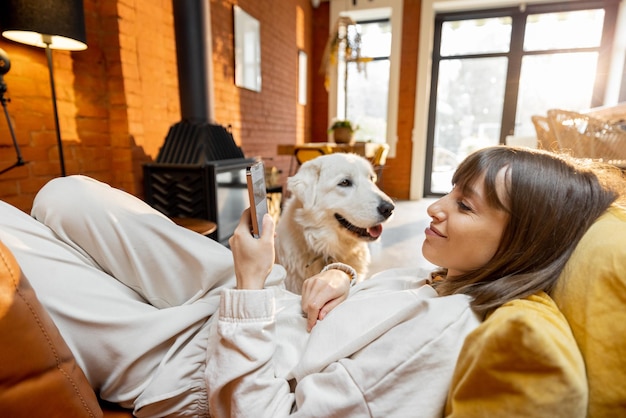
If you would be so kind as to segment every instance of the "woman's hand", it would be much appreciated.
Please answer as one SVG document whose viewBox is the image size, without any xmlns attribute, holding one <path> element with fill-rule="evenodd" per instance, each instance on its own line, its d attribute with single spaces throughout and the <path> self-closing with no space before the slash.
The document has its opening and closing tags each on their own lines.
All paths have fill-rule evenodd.
<svg viewBox="0 0 626 418">
<path fill-rule="evenodd" d="M 331 269 L 307 279 L 303 282 L 301 303 L 302 309 L 307 315 L 307 330 L 310 331 L 315 325 L 318 319 L 323 320 L 326 315 L 348 297 L 351 277 L 346 273 L 340 270 L 335 269 Z"/>
<path fill-rule="evenodd" d="M 243 289 L 258 290 L 264 287 L 265 281 L 273 266 L 275 258 L 274 241 L 274 222 L 270 215 L 266 214 L 263 219 L 262 233 L 261 237 L 257 239 L 252 236 L 251 232 L 250 209 L 246 209 L 241 216 L 240 221 L 233 234 L 229 240 L 229 244 L 234 258 L 234 266 L 237 285 L 237 289 Z"/>
</svg>

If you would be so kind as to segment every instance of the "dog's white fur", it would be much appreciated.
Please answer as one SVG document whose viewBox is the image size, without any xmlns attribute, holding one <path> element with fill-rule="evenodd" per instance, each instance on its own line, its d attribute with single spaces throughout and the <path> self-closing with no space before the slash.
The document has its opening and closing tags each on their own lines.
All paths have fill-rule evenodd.
<svg viewBox="0 0 626 418">
<path fill-rule="evenodd" d="M 394 208 L 391 198 L 381 191 L 375 183 L 376 177 L 371 164 L 368 160 L 355 154 L 336 153 L 315 158 L 302 164 L 297 173 L 287 180 L 287 189 L 290 195 L 285 202 L 276 230 L 276 261 L 285 267 L 287 274 L 285 285 L 291 291 L 301 294 L 302 284 L 305 279 L 319 273 L 324 266 L 332 262 L 343 262 L 353 267 L 361 279 L 365 277 L 370 261 L 370 254 L 368 243 L 378 238 L 382 230 L 381 224 L 391 216 Z M 351 226 L 347 228 L 347 223 L 339 220 L 337 216 L 348 222 Z"/>
</svg>

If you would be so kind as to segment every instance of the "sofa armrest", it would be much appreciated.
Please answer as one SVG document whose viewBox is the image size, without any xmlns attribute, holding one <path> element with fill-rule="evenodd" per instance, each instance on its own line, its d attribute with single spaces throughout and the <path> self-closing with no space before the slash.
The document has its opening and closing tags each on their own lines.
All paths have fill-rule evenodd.
<svg viewBox="0 0 626 418">
<path fill-rule="evenodd" d="M 0 339 L 0 360 L 2 364 L 0 368 L 0 410 L 4 416 L 19 417 L 102 417 L 103 414 L 96 397 L 85 376 L 50 316 L 40 303 L 28 281 L 22 273 L 16 260 L 6 246 L 0 242 Z"/>
</svg>

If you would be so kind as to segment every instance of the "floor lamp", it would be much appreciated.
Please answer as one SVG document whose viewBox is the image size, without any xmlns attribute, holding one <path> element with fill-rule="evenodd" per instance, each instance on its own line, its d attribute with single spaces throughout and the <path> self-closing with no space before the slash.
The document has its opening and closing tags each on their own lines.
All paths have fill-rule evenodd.
<svg viewBox="0 0 626 418">
<path fill-rule="evenodd" d="M 66 176 L 62 142 L 60 132 L 52 57 L 52 49 L 75 51 L 87 49 L 83 5 L 82 0 L 1 0 L 0 11 L 0 28 L 4 37 L 14 41 L 38 47 L 45 48 L 50 80 L 57 142 L 62 176 Z"/>
</svg>

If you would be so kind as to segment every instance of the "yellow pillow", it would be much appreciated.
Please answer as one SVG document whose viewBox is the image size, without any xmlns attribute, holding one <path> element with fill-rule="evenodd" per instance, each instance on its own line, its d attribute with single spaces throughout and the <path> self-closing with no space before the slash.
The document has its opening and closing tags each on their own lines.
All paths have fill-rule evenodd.
<svg viewBox="0 0 626 418">
<path fill-rule="evenodd" d="M 446 407 L 446 417 L 555 417 L 572 418 L 585 416 L 588 398 L 587 384 L 583 359 L 567 322 L 552 299 L 544 291 L 535 295 L 506 303 L 492 313 L 478 328 L 468 335 L 458 359 Z"/>
<path fill-rule="evenodd" d="M 589 405 L 588 416 L 593 418 L 608 417 L 626 417 L 626 209 L 614 207 L 597 220 L 583 237 L 560 277 L 553 298 L 569 322 L 576 340 L 585 360 L 589 385 Z"/>
</svg>

